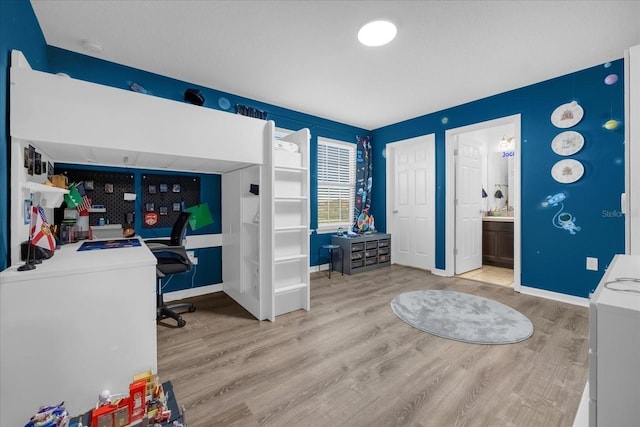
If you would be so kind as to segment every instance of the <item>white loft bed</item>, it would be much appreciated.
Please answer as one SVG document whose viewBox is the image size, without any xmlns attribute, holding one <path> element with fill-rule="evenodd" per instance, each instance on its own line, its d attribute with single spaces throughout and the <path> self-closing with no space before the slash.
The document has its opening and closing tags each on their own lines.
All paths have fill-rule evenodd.
<svg viewBox="0 0 640 427">
<path fill-rule="evenodd" d="M 33 70 L 21 52 L 14 50 L 11 57 L 10 84 L 10 130 L 12 139 L 11 188 L 24 188 L 25 183 L 38 178 L 27 175 L 22 158 L 23 147 L 30 144 L 43 154 L 43 159 L 56 162 L 206 173 L 223 173 L 264 162 L 264 148 L 273 137 L 273 123 L 189 104 Z M 11 258 L 14 264 L 19 260 L 19 243 L 28 238 L 28 229 L 18 208 L 24 201 L 24 192 L 12 190 L 11 241 Z"/>
</svg>

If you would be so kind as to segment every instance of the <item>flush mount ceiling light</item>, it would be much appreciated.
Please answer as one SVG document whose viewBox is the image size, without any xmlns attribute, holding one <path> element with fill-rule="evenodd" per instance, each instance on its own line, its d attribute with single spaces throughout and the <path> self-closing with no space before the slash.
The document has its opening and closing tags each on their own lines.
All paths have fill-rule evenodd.
<svg viewBox="0 0 640 427">
<path fill-rule="evenodd" d="M 358 40 L 365 46 L 375 47 L 384 45 L 392 41 L 395 37 L 397 33 L 397 29 L 395 25 L 388 21 L 379 20 L 368 23 L 361 28 L 358 33 Z"/>
<path fill-rule="evenodd" d="M 102 52 L 102 46 L 97 42 L 90 40 L 82 40 L 80 43 L 84 50 L 88 51 L 90 53 L 94 54 L 98 54 Z"/>
</svg>

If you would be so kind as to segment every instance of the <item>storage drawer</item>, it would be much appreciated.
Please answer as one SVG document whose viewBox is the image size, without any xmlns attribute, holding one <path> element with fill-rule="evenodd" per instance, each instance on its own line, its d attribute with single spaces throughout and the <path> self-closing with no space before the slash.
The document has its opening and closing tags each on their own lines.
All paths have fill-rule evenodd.
<svg viewBox="0 0 640 427">
<path fill-rule="evenodd" d="M 379 261 L 380 263 L 389 262 L 390 258 L 390 256 L 388 255 L 380 255 L 379 257 Z"/>
<path fill-rule="evenodd" d="M 389 248 L 387 247 L 382 247 L 378 249 L 378 254 L 381 255 L 385 255 L 389 253 Z"/>
<path fill-rule="evenodd" d="M 351 250 L 352 252 L 356 251 L 360 251 L 364 250 L 364 243 L 355 243 L 351 245 Z"/>
<path fill-rule="evenodd" d="M 365 251 L 365 255 L 367 258 L 372 257 L 376 257 L 377 255 L 377 249 L 370 249 Z"/>
<path fill-rule="evenodd" d="M 359 251 L 357 252 L 352 252 L 351 255 L 351 259 L 354 260 L 362 259 L 364 257 L 364 253 L 363 251 Z"/>
<path fill-rule="evenodd" d="M 388 239 L 383 239 L 378 241 L 378 247 L 389 247 L 390 243 L 390 240 Z"/>
<path fill-rule="evenodd" d="M 377 258 L 375 257 L 370 257 L 372 258 L 367 258 L 365 262 L 367 266 L 377 264 Z"/>
<path fill-rule="evenodd" d="M 363 266 L 363 260 L 361 259 L 359 260 L 352 261 L 351 266 L 352 269 L 359 268 Z"/>
<path fill-rule="evenodd" d="M 366 242 L 366 249 L 376 249 L 378 246 L 378 241 L 370 241 Z"/>
</svg>

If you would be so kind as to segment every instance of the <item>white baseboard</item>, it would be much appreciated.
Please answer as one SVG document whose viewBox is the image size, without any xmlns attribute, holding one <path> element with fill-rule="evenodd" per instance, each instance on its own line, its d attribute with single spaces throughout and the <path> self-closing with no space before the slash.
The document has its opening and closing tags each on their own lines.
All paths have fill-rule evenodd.
<svg viewBox="0 0 640 427">
<path fill-rule="evenodd" d="M 430 272 L 434 275 L 445 277 L 450 277 L 450 274 L 445 270 L 434 268 Z"/>
<path fill-rule="evenodd" d="M 589 302 L 588 298 L 579 297 L 550 291 L 526 286 L 520 286 L 520 293 L 544 298 L 574 305 L 585 307 L 589 307 Z"/>
<path fill-rule="evenodd" d="M 309 268 L 310 273 L 318 272 L 320 271 L 327 270 L 329 269 L 329 265 L 328 263 L 326 264 L 318 265 L 314 266 L 310 266 L 310 270 Z"/>
<path fill-rule="evenodd" d="M 222 283 L 216 284 L 196 287 L 167 293 L 163 293 L 163 297 L 165 302 L 169 302 L 197 296 L 209 294 L 222 291 L 223 287 Z"/>
</svg>

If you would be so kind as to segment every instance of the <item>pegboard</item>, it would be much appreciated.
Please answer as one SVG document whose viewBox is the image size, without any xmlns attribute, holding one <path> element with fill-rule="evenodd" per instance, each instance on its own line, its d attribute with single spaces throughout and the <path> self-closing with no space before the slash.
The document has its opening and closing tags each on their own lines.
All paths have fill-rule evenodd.
<svg viewBox="0 0 640 427">
<path fill-rule="evenodd" d="M 123 173 L 99 171 L 80 169 L 64 169 L 55 167 L 55 174 L 63 174 L 67 176 L 69 184 L 84 181 L 86 193 L 91 200 L 92 206 L 101 205 L 105 207 L 106 212 L 100 212 L 90 213 L 90 225 L 98 225 L 99 218 L 105 218 L 105 223 L 116 224 L 127 224 L 127 213 L 131 220 L 131 213 L 136 211 L 135 201 L 124 201 L 124 193 L 135 193 L 134 186 L 134 175 L 130 173 Z"/>
<path fill-rule="evenodd" d="M 142 196 L 141 215 L 148 211 L 155 211 L 158 215 L 158 223 L 151 228 L 166 227 L 172 227 L 183 209 L 200 203 L 200 178 L 192 176 L 161 174 L 142 174 Z M 143 221 L 142 227 L 150 228 Z"/>
</svg>

